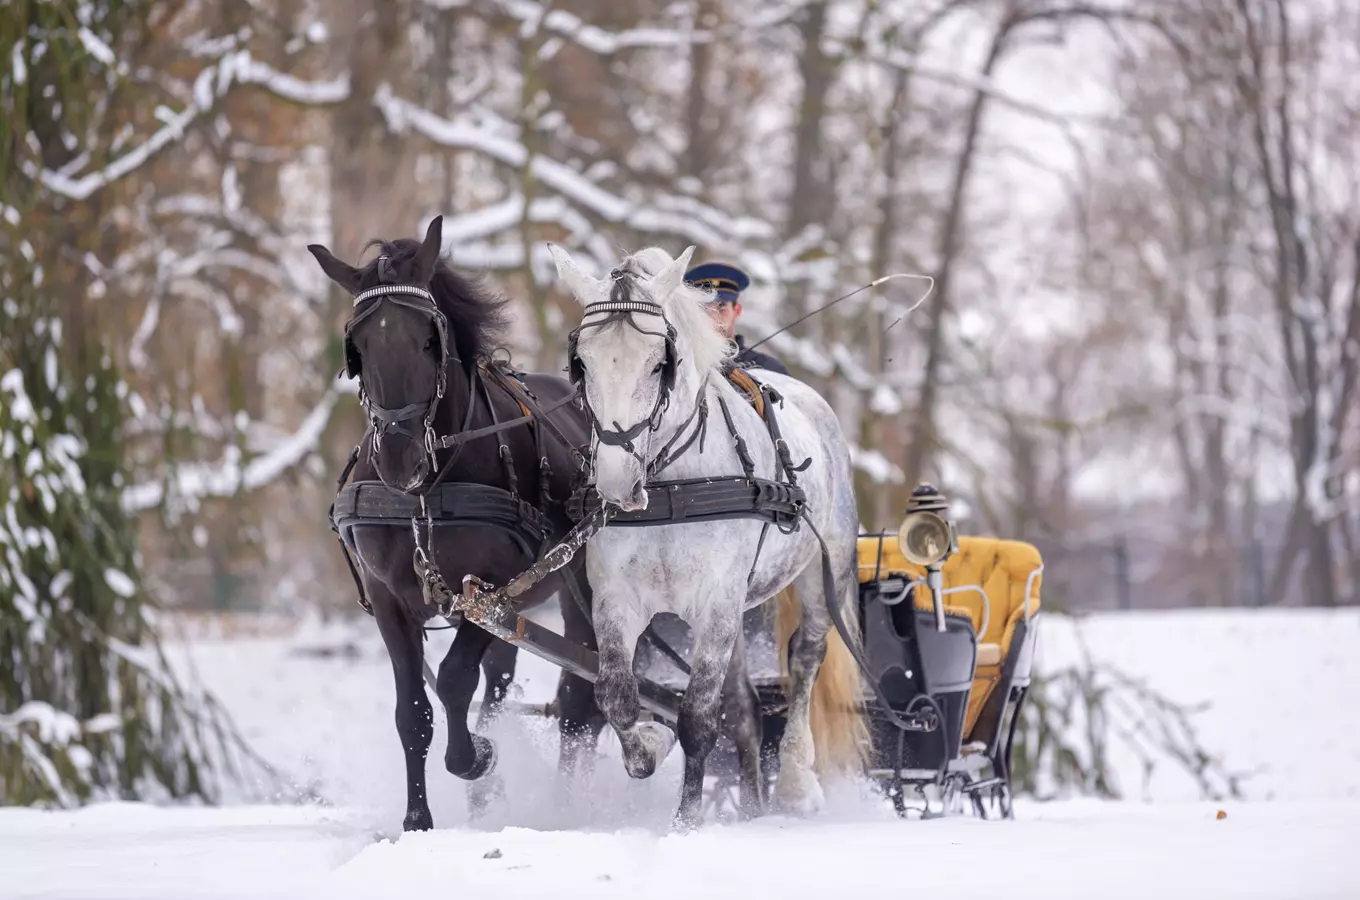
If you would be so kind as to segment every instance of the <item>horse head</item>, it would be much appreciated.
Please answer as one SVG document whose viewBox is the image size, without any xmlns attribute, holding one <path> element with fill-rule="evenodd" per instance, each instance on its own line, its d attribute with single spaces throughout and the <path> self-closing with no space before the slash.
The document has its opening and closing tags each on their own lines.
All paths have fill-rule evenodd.
<svg viewBox="0 0 1360 900">
<path fill-rule="evenodd" d="M 346 375 L 360 380 L 360 392 L 373 432 L 369 455 L 383 484 L 407 493 L 422 485 L 433 463 L 433 421 L 446 387 L 446 369 L 454 349 L 450 345 L 448 320 L 431 288 L 439 263 L 442 217 L 433 219 L 422 242 L 409 239 L 369 242 L 380 246 L 380 255 L 362 268 L 353 267 L 333 256 L 326 247 L 313 244 L 308 247 L 325 274 L 353 296 L 353 313 L 345 328 Z"/>
<path fill-rule="evenodd" d="M 595 487 L 602 501 L 629 512 L 647 506 L 646 486 L 650 468 L 676 435 L 694 418 L 707 375 L 732 354 L 731 346 L 716 329 L 706 311 L 707 294 L 684 283 L 684 276 L 695 248 L 691 246 L 675 259 L 659 248 L 646 248 L 628 257 L 604 280 L 585 273 L 562 248 L 549 244 L 558 274 L 585 309 L 582 322 L 569 338 L 570 377 L 582 391 L 597 445 L 592 456 Z"/>
</svg>

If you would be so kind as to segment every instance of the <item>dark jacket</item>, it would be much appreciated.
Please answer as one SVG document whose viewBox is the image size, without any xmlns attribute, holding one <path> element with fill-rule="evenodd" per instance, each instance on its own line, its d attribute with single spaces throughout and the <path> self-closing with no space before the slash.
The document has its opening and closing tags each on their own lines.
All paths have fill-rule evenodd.
<svg viewBox="0 0 1360 900">
<path fill-rule="evenodd" d="M 787 375 L 791 374 L 783 364 L 773 357 L 761 351 L 746 348 L 744 336 L 737 334 L 734 339 L 738 352 L 735 359 L 736 364 L 746 368 L 761 368 Z"/>
</svg>

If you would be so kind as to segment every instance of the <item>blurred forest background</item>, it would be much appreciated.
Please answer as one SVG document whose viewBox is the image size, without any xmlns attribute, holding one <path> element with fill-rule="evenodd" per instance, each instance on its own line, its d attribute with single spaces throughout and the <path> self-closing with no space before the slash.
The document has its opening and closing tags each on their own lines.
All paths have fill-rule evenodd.
<svg viewBox="0 0 1360 900">
<path fill-rule="evenodd" d="M 555 285 L 544 242 L 557 241 L 602 269 L 648 243 L 742 264 L 754 276 L 739 329 L 752 341 L 867 280 L 895 271 L 933 275 L 935 292 L 909 315 L 921 282 L 900 279 L 818 315 L 764 345 L 833 400 L 853 441 L 865 529 L 894 528 L 911 485 L 931 479 L 958 504 L 963 530 L 1031 540 L 1046 556 L 1045 603 L 1068 609 L 1356 603 L 1360 589 L 1360 371 L 1360 91 L 1360 5 L 1344 0 L 949 0 L 940 3 L 863 0 L 255 0 L 8 3 L 0 4 L 0 278 L 0 423 L 5 603 L 62 593 L 33 579 L 61 577 L 54 546 L 83 533 L 100 565 L 128 573 L 88 587 L 115 600 L 142 587 L 178 608 L 357 611 L 352 585 L 325 519 L 337 473 L 363 426 L 352 383 L 336 378 L 347 302 L 323 278 L 304 247 L 318 241 L 354 262 L 370 237 L 416 235 L 439 213 L 453 263 L 484 275 L 516 302 L 515 364 L 560 371 L 575 304 Z"/>
</svg>

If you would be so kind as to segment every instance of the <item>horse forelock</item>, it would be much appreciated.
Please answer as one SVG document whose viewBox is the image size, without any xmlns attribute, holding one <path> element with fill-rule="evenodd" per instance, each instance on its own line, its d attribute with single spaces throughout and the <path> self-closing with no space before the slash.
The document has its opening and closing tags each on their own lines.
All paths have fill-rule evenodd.
<svg viewBox="0 0 1360 900">
<path fill-rule="evenodd" d="M 437 307 L 447 320 L 451 339 L 457 348 L 459 357 L 469 364 L 475 359 L 489 356 L 494 346 L 503 340 L 510 326 L 508 299 L 487 287 L 481 277 L 471 278 L 456 272 L 441 255 L 437 260 L 428 285 L 417 285 L 429 288 Z M 373 239 L 365 245 L 365 249 L 377 247 L 380 254 L 361 269 L 361 284 L 363 289 L 394 283 L 414 283 L 412 268 L 421 243 L 408 237 L 394 240 Z"/>
<path fill-rule="evenodd" d="M 651 297 L 653 301 L 662 304 L 668 319 L 675 327 L 679 344 L 687 348 L 687 353 L 701 379 L 708 373 L 721 368 L 736 352 L 736 347 L 721 334 L 707 311 L 708 293 L 682 282 L 666 297 Z M 663 248 L 649 247 L 637 251 L 624 259 L 617 270 L 625 275 L 619 282 L 628 283 L 633 280 L 625 276 L 633 275 L 639 283 L 649 280 L 675 261 Z M 628 290 L 634 289 L 630 283 Z"/>
</svg>

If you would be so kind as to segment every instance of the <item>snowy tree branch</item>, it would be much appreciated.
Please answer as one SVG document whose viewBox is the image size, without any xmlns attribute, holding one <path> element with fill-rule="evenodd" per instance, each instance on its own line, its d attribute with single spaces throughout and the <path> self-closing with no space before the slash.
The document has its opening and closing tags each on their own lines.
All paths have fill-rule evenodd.
<svg viewBox="0 0 1360 900">
<path fill-rule="evenodd" d="M 317 405 L 302 422 L 296 431 L 269 451 L 248 461 L 243 466 L 235 448 L 229 448 L 225 458 L 220 464 L 192 463 L 174 466 L 160 482 L 150 482 L 130 486 L 123 491 L 122 505 L 127 512 L 136 512 L 156 507 L 167 499 L 167 493 L 175 499 L 192 502 L 209 497 L 226 497 L 265 486 L 306 459 L 318 446 L 338 398 L 339 392 L 328 390 Z"/>
<path fill-rule="evenodd" d="M 216 63 L 206 67 L 195 77 L 192 103 L 174 115 L 144 142 L 123 154 L 101 169 L 78 178 L 48 169 L 38 169 L 31 161 L 25 164 L 25 173 L 56 193 L 73 200 L 85 200 L 97 191 L 137 170 L 167 147 L 183 138 L 187 130 L 195 121 L 211 112 L 234 85 L 256 85 L 292 102 L 320 105 L 339 102 L 350 96 L 348 72 L 331 81 L 307 82 L 278 72 L 266 64 L 253 59 L 248 51 L 240 50 L 226 55 Z"/>
</svg>

